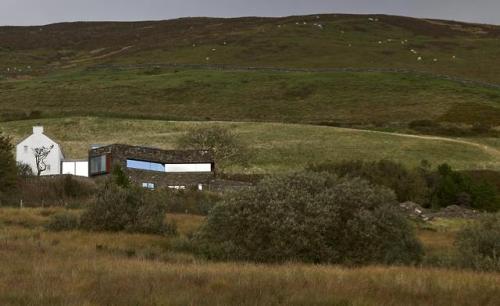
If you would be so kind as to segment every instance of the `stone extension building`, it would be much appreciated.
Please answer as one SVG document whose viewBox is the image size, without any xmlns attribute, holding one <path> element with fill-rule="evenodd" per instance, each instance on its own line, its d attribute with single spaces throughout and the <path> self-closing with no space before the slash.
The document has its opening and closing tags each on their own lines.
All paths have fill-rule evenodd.
<svg viewBox="0 0 500 306">
<path fill-rule="evenodd" d="M 162 188 L 171 188 L 178 189 L 195 188 L 199 190 L 205 190 L 215 177 L 215 168 L 213 154 L 207 150 L 166 150 L 137 146 L 133 146 L 121 144 L 115 144 L 91 149 L 89 152 L 89 176 L 95 178 L 101 177 L 109 175 L 115 165 L 120 165 L 131 181 L 145 188 L 151 189 Z"/>
</svg>

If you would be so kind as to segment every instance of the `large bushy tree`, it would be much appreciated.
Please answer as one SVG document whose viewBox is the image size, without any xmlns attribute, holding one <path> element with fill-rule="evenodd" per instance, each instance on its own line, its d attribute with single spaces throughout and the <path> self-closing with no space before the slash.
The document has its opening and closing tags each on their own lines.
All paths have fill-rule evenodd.
<svg viewBox="0 0 500 306">
<path fill-rule="evenodd" d="M 247 163 L 247 152 L 245 144 L 240 140 L 236 134 L 229 129 L 221 126 L 203 126 L 193 128 L 179 138 L 177 142 L 178 147 L 184 149 L 204 149 L 211 150 L 215 159 L 217 167 L 223 167 L 235 163 Z"/>
<path fill-rule="evenodd" d="M 0 201 L 16 187 L 17 173 L 17 167 L 14 155 L 13 154 L 13 146 L 9 137 L 0 133 Z"/>
<path fill-rule="evenodd" d="M 398 211 L 394 193 L 387 189 L 370 185 L 366 180 L 345 178 L 340 179 L 331 174 L 307 172 L 289 175 L 269 177 L 258 184 L 255 188 L 229 195 L 212 209 L 205 225 L 194 237 L 201 253 L 210 258 L 222 260 L 239 260 L 261 262 L 274 262 L 297 261 L 320 263 L 362 264 L 379 263 L 411 263 L 419 261 L 422 250 L 420 245 L 407 221 Z"/>
</svg>

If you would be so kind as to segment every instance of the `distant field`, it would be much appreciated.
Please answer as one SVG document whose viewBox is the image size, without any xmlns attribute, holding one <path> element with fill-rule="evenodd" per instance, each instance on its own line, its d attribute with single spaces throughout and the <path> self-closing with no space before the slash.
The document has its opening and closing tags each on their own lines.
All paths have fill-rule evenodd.
<svg viewBox="0 0 500 306">
<path fill-rule="evenodd" d="M 403 129 L 412 121 L 425 119 L 440 122 L 444 121 L 461 124 L 481 123 L 500 127 L 500 89 L 469 85 L 427 76 L 407 74 L 372 72 L 289 72 L 188 70 L 160 69 L 105 70 L 91 71 L 74 69 L 30 79 L 0 81 L 0 120 L 13 120 L 27 118 L 77 116 L 89 116 L 204 121 L 208 120 L 303 123 L 356 126 Z"/>
<path fill-rule="evenodd" d="M 457 76 L 496 83 L 500 83 L 500 59 L 498 55 L 500 30 L 498 26 L 380 15 L 352 15 L 331 14 L 277 18 L 190 18 L 162 21 L 126 22 L 92 22 L 66 23 L 32 27 L 0 27 L 0 73 L 11 76 L 52 71 L 65 67 L 86 66 L 104 63 L 123 64 L 147 63 L 232 64 L 246 66 L 264 66 L 321 68 L 330 67 L 361 67 L 402 68 Z"/>
<path fill-rule="evenodd" d="M 61 144 L 67 158 L 85 158 L 90 144 L 100 144 L 121 143 L 152 146 L 168 149 L 175 148 L 176 138 L 193 126 L 208 126 L 218 124 L 228 127 L 239 135 L 250 147 L 250 164 L 248 168 L 234 167 L 225 170 L 232 172 L 265 173 L 291 171 L 300 169 L 309 163 L 358 159 L 372 160 L 389 159 L 402 162 L 411 166 L 418 165 L 423 158 L 435 165 L 446 162 L 458 169 L 479 169 L 500 170 L 500 155 L 498 146 L 486 147 L 482 144 L 477 144 L 471 140 L 432 138 L 427 139 L 409 135 L 398 135 L 387 133 L 295 124 L 261 123 L 174 122 L 151 120 L 109 119 L 90 117 L 73 117 L 71 118 L 33 120 L 2 123 L 1 127 L 4 132 L 13 136 L 15 142 L 30 134 L 32 125 L 39 123 L 45 126 L 46 133 Z"/>
<path fill-rule="evenodd" d="M 498 287 L 500 277 L 498 273 L 477 273 L 469 271 L 411 267 L 393 267 L 375 266 L 354 268 L 326 265 L 308 265 L 291 263 L 282 265 L 260 265 L 240 263 L 214 263 L 195 258 L 192 254 L 177 251 L 178 238 L 121 233 L 91 233 L 78 231 L 62 232 L 48 232 L 42 227 L 50 215 L 61 209 L 28 209 L 0 208 L 0 305 L 238 305 L 441 305 L 473 305 L 496 306 L 500 298 Z M 430 225 L 432 229 L 419 234 L 427 249 L 434 254 L 452 249 L 453 233 L 459 221 L 452 224 L 441 221 Z M 196 228 L 203 220 L 198 217 L 183 215 L 166 215 L 178 223 L 181 235 L 185 235 Z"/>
</svg>

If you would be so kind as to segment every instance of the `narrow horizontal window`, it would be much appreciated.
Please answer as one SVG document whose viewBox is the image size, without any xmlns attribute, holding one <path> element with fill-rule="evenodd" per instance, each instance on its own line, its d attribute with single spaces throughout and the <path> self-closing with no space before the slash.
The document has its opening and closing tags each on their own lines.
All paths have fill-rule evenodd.
<svg viewBox="0 0 500 306">
<path fill-rule="evenodd" d="M 212 170 L 212 164 L 208 163 L 195 163 L 191 164 L 165 164 L 165 172 L 170 172 L 174 173 L 183 172 L 211 172 Z"/>
<path fill-rule="evenodd" d="M 127 168 L 142 170 L 152 171 L 165 172 L 165 168 L 164 164 L 152 162 L 143 161 L 127 159 Z"/>
<path fill-rule="evenodd" d="M 168 186 L 169 189 L 184 190 L 187 188 L 184 186 Z"/>
</svg>

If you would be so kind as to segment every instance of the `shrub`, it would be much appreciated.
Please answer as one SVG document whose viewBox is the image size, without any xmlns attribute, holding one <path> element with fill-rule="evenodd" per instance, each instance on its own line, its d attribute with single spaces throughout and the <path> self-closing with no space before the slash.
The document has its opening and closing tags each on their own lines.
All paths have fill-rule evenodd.
<svg viewBox="0 0 500 306">
<path fill-rule="evenodd" d="M 65 212 L 61 212 L 50 216 L 48 223 L 45 226 L 46 229 L 53 231 L 66 231 L 78 229 L 80 224 L 79 216 L 74 213 Z"/>
<path fill-rule="evenodd" d="M 12 193 L 16 186 L 17 176 L 17 168 L 15 159 L 13 153 L 12 153 L 14 148 L 11 142 L 10 137 L 4 136 L 0 131 L 0 205 L 3 198 Z"/>
<path fill-rule="evenodd" d="M 447 164 L 443 164 L 438 167 L 433 184 L 432 205 L 437 208 L 452 205 L 468 206 L 472 208 L 494 212 L 500 210 L 500 199 L 498 196 L 498 192 L 496 187 L 488 182 L 483 181 L 473 180 L 468 176 L 459 172 L 455 171 Z"/>
<path fill-rule="evenodd" d="M 30 176 L 18 179 L 17 184 L 17 189 L 19 190 L 13 198 L 14 202 L 18 203 L 21 199 L 26 207 L 45 207 L 49 206 L 70 207 L 80 207 L 81 205 L 91 201 L 97 189 L 95 182 L 85 178 L 78 178 L 68 175 L 63 176 L 45 177 Z"/>
<path fill-rule="evenodd" d="M 319 263 L 364 264 L 375 263 L 411 263 L 420 261 L 422 249 L 406 219 L 397 211 L 394 193 L 384 188 L 371 186 L 368 182 L 358 179 L 339 179 L 335 176 L 324 173 L 315 173 L 307 172 L 283 176 L 277 176 L 266 178 L 254 188 L 229 195 L 214 207 L 208 217 L 207 222 L 194 237 L 194 242 L 198 247 L 198 251 L 209 258 L 223 260 L 240 260 L 260 262 L 273 262 L 296 261 Z"/>
<path fill-rule="evenodd" d="M 359 177 L 368 180 L 370 183 L 389 188 L 395 192 L 399 202 L 413 201 L 424 205 L 430 201 L 430 196 L 431 192 L 426 181 L 424 170 L 420 169 L 409 170 L 402 164 L 387 160 L 375 161 L 377 162 L 355 161 L 346 161 L 338 163 L 325 163 L 308 166 L 308 169 L 318 173 L 324 171 L 335 174 L 341 177 Z"/>
<path fill-rule="evenodd" d="M 209 192 L 202 192 L 191 190 L 171 190 L 161 190 L 154 192 L 148 194 L 148 198 L 154 201 L 161 201 L 166 207 L 166 213 L 183 213 L 199 215 L 207 215 L 209 212 L 221 198 L 221 196 L 215 193 Z"/>
<path fill-rule="evenodd" d="M 401 164 L 386 160 L 376 162 L 356 161 L 348 161 L 337 163 L 325 163 L 310 165 L 307 169 L 316 172 L 327 172 L 335 174 L 341 177 L 359 177 L 365 179 L 374 184 L 392 189 L 395 193 L 399 202 L 411 201 L 418 203 L 427 208 L 431 207 L 439 208 L 456 205 L 493 212 L 500 210 L 500 199 L 497 188 L 487 180 L 471 179 L 468 175 L 455 171 L 447 164 L 438 165 L 437 170 L 432 170 L 429 164 L 424 160 L 419 168 L 409 169 Z"/>
<path fill-rule="evenodd" d="M 98 193 L 96 199 L 82 215 L 82 228 L 94 231 L 120 231 L 124 230 L 130 232 L 157 234 L 170 234 L 175 233 L 175 227 L 165 223 L 165 218 L 166 206 L 158 201 L 146 201 L 146 191 L 141 188 L 136 187 L 126 188 L 121 187 L 111 182 L 107 182 L 104 186 Z"/>
<path fill-rule="evenodd" d="M 20 177 L 27 177 L 34 176 L 34 173 L 30 165 L 24 163 L 18 162 L 17 165 L 17 175 Z"/>
<path fill-rule="evenodd" d="M 461 256 L 460 261 L 463 266 L 479 270 L 492 271 L 500 271 L 500 213 L 486 216 L 467 226 L 458 233 L 456 243 Z"/>
<path fill-rule="evenodd" d="M 128 188 L 130 185 L 130 180 L 120 165 L 116 164 L 117 165 L 114 165 L 112 170 L 111 175 L 113 182 L 117 185 L 124 188 Z"/>
</svg>

